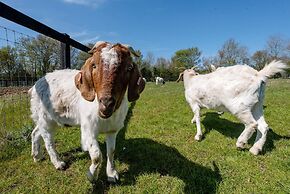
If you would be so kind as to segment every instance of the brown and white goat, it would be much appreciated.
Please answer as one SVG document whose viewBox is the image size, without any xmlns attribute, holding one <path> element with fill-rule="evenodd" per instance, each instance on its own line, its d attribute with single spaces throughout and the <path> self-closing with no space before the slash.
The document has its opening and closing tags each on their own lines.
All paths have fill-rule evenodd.
<svg viewBox="0 0 290 194">
<path fill-rule="evenodd" d="M 133 51 L 130 46 L 119 44 L 113 44 L 106 42 L 97 42 L 90 52 L 93 55 L 87 59 L 81 70 L 59 70 L 48 74 L 36 82 L 36 84 L 30 89 L 32 118 L 35 122 L 36 126 L 32 133 L 32 155 L 35 161 L 41 160 L 42 156 L 40 146 L 40 139 L 43 138 L 49 156 L 56 169 L 64 169 L 65 163 L 59 159 L 58 155 L 55 150 L 53 135 L 53 129 L 59 125 L 80 125 L 81 129 L 81 141 L 82 149 L 89 152 L 92 162 L 88 172 L 88 177 L 91 182 L 96 181 L 102 161 L 102 154 L 97 141 L 98 134 L 102 133 L 106 133 L 107 157 L 108 157 L 106 171 L 109 181 L 115 182 L 118 178 L 118 174 L 114 167 L 113 157 L 115 149 L 115 142 L 118 131 L 124 126 L 124 122 L 128 109 L 128 102 L 136 101 L 145 87 L 145 83 L 138 69 L 137 65 L 133 63 L 132 58 Z"/>
</svg>

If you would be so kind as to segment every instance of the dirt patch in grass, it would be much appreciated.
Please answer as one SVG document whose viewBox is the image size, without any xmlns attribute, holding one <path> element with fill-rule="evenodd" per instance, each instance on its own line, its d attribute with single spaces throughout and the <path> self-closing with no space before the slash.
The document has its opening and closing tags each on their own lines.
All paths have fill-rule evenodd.
<svg viewBox="0 0 290 194">
<path fill-rule="evenodd" d="M 24 94 L 28 93 L 28 90 L 32 87 L 30 86 L 25 86 L 23 87 L 1 87 L 0 90 L 0 97 L 2 96 L 16 94 Z"/>
</svg>

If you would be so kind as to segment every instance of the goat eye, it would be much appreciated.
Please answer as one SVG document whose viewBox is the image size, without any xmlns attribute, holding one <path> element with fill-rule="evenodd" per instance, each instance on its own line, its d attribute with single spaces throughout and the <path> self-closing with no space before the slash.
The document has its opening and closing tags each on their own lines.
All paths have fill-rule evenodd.
<svg viewBox="0 0 290 194">
<path fill-rule="evenodd" d="M 91 66 L 94 68 L 96 68 L 96 65 L 94 64 Z"/>
</svg>

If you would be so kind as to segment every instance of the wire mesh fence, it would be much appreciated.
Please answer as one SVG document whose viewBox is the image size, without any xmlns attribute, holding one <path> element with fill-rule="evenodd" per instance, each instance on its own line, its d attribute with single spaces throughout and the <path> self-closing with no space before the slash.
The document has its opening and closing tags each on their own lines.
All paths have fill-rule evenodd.
<svg viewBox="0 0 290 194">
<path fill-rule="evenodd" d="M 0 146 L 6 144 L 5 142 L 9 142 L 9 139 L 21 136 L 23 133 L 27 135 L 27 131 L 31 132 L 33 125 L 30 115 L 30 99 L 28 93 L 29 90 L 39 78 L 43 77 L 46 73 L 51 72 L 57 69 L 62 69 L 61 60 L 63 56 L 61 52 L 61 44 L 60 42 L 43 35 L 37 35 L 33 37 L 5 27 L 0 26 L 0 105 Z M 71 49 L 71 60 L 73 67 L 77 67 L 77 62 L 74 57 L 79 54 L 75 49 Z M 84 62 L 80 61 L 81 65 Z"/>
<path fill-rule="evenodd" d="M 30 104 L 27 91 L 28 91 L 29 87 L 9 87 L 5 88 L 1 88 L 0 95 L 1 93 L 0 100 L 0 108 L 1 112 L 0 112 L 2 120 L 0 123 L 1 128 L 9 131 L 13 131 L 16 130 L 22 126 L 25 122 L 29 123 L 30 118 L 29 113 L 29 104 Z"/>
<path fill-rule="evenodd" d="M 79 68 L 87 57 L 90 48 L 74 40 L 67 34 L 61 33 L 6 5 L 0 1 L 1 11 L 0 16 L 6 19 L 32 30 L 33 36 L 25 34 L 10 28 L 0 25 L 0 149 L 3 140 L 7 141 L 7 137 L 11 137 L 11 133 L 18 133 L 22 131 L 31 131 L 32 123 L 30 117 L 28 89 L 41 77 L 43 77 L 46 73 L 51 72 L 57 69 L 70 68 Z"/>
<path fill-rule="evenodd" d="M 30 99 L 27 91 L 33 86 L 36 81 L 47 73 L 57 69 L 62 69 L 63 67 L 60 62 L 62 56 L 60 51 L 61 49 L 61 43 L 48 37 L 39 34 L 34 37 L 25 34 L 12 29 L 0 26 L 0 146 L 10 141 L 9 139 L 14 139 L 24 132 L 26 133 L 28 129 L 31 132 L 33 125 L 30 115 Z"/>
<path fill-rule="evenodd" d="M 29 102 L 28 91 L 31 86 L 35 83 L 38 78 L 35 74 L 30 74 L 28 70 L 29 64 L 28 66 L 27 56 L 24 55 L 25 51 L 21 45 L 21 41 L 25 39 L 35 39 L 33 37 L 3 26 L 0 26 L 0 96 L 0 146 L 12 140 L 28 128 L 31 129 L 32 127 L 32 122 L 30 118 Z M 36 72 L 33 69 L 32 72 Z"/>
</svg>

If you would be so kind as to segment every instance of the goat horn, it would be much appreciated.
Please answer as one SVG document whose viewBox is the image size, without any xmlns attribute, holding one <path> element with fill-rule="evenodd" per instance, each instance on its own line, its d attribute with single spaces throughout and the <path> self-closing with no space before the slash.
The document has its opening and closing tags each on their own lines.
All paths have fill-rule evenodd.
<svg viewBox="0 0 290 194">
<path fill-rule="evenodd" d="M 177 78 L 176 82 L 179 82 L 181 79 L 183 75 L 183 73 L 182 71 L 179 75 L 178 80 Z"/>
<path fill-rule="evenodd" d="M 186 68 L 184 67 L 173 67 L 176 69 L 180 72 L 182 72 L 186 70 Z"/>
</svg>

